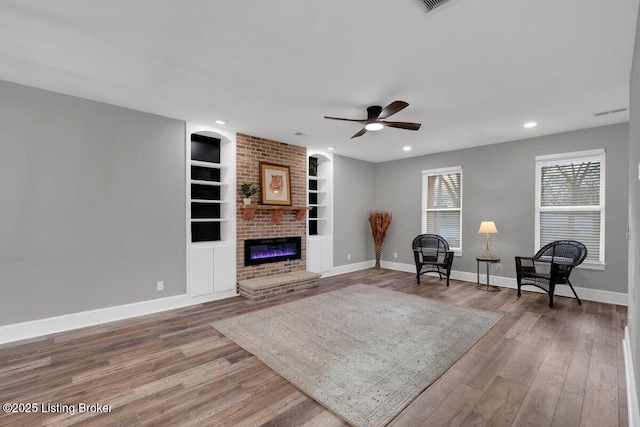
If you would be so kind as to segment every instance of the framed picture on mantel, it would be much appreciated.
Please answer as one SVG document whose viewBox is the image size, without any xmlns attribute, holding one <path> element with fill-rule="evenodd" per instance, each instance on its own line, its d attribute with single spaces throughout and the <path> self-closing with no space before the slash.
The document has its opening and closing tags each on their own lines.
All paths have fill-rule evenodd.
<svg viewBox="0 0 640 427">
<path fill-rule="evenodd" d="M 292 205 L 291 194 L 291 185 L 290 168 L 287 166 L 272 164 L 264 162 L 260 162 L 260 180 L 262 204 L 269 205 Z"/>
</svg>

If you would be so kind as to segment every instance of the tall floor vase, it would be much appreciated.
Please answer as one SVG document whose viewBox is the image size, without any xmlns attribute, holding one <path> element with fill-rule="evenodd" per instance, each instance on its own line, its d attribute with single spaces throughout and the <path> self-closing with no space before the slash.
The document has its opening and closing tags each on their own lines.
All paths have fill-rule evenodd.
<svg viewBox="0 0 640 427">
<path fill-rule="evenodd" d="M 382 247 L 381 245 L 376 245 L 375 250 L 375 256 L 376 256 L 374 269 L 378 270 L 381 269 L 380 262 L 381 257 Z"/>
<path fill-rule="evenodd" d="M 371 228 L 375 247 L 376 261 L 374 269 L 378 270 L 381 269 L 380 262 L 382 247 L 386 234 L 387 229 L 390 225 L 392 216 L 390 212 L 384 211 L 373 211 L 369 213 L 368 218 Z"/>
</svg>

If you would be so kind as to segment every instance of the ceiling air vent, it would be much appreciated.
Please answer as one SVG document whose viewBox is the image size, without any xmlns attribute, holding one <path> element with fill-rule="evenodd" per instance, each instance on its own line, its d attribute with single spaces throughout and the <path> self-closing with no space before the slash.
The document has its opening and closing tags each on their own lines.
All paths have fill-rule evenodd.
<svg viewBox="0 0 640 427">
<path fill-rule="evenodd" d="M 628 110 L 626 109 L 628 108 L 620 108 L 616 109 L 608 111 L 604 111 L 596 113 L 593 114 L 595 115 L 593 116 L 598 117 L 606 115 L 620 113 Z"/>
<path fill-rule="evenodd" d="M 450 1 L 451 0 L 415 0 L 418 5 L 428 13 Z"/>
</svg>

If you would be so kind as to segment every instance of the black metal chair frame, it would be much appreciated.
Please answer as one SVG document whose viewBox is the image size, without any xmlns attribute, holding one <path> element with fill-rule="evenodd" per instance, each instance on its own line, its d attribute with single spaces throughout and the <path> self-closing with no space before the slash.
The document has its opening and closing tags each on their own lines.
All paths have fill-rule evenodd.
<svg viewBox="0 0 640 427">
<path fill-rule="evenodd" d="M 572 240 L 558 240 L 550 243 L 541 248 L 533 257 L 515 257 L 518 290 L 516 296 L 521 297 L 521 286 L 535 286 L 545 291 L 549 296 L 549 306 L 553 309 L 553 299 L 556 285 L 561 284 L 568 284 L 574 295 L 579 305 L 582 305 L 581 301 L 571 283 L 568 279 L 573 268 L 581 264 L 587 256 L 587 248 L 580 242 Z M 541 263 L 550 264 L 549 273 L 543 273 L 536 270 L 536 262 Z"/>
<path fill-rule="evenodd" d="M 443 275 L 447 278 L 446 286 L 448 287 L 454 253 L 449 250 L 448 242 L 441 236 L 434 234 L 423 234 L 415 237 L 412 243 L 416 268 L 416 276 L 417 284 L 420 284 L 420 276 L 425 273 L 434 272 L 439 274 L 441 280 Z"/>
</svg>

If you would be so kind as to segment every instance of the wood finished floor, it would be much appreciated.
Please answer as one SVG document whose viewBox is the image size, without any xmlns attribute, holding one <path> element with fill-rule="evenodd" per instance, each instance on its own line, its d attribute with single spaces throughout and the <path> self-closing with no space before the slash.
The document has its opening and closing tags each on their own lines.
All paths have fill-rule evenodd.
<svg viewBox="0 0 640 427">
<path fill-rule="evenodd" d="M 622 340 L 627 314 L 626 307 L 584 301 L 580 307 L 574 299 L 557 297 L 554 309 L 549 309 L 546 295 L 526 291 L 519 300 L 512 288 L 493 293 L 477 290 L 472 283 L 453 281 L 448 289 L 438 278 L 424 278 L 418 287 L 412 274 L 387 270 L 365 270 L 321 280 L 319 288 L 256 303 L 239 297 L 0 346 L 0 403 L 19 402 L 113 405 L 111 414 L 74 413 L 0 414 L 0 425 L 149 426 L 345 426 L 346 424 L 209 325 L 215 320 L 359 283 L 370 284 L 454 304 L 498 312 L 505 317 L 433 385 L 424 391 L 389 424 L 393 426 L 628 426 Z"/>
</svg>

